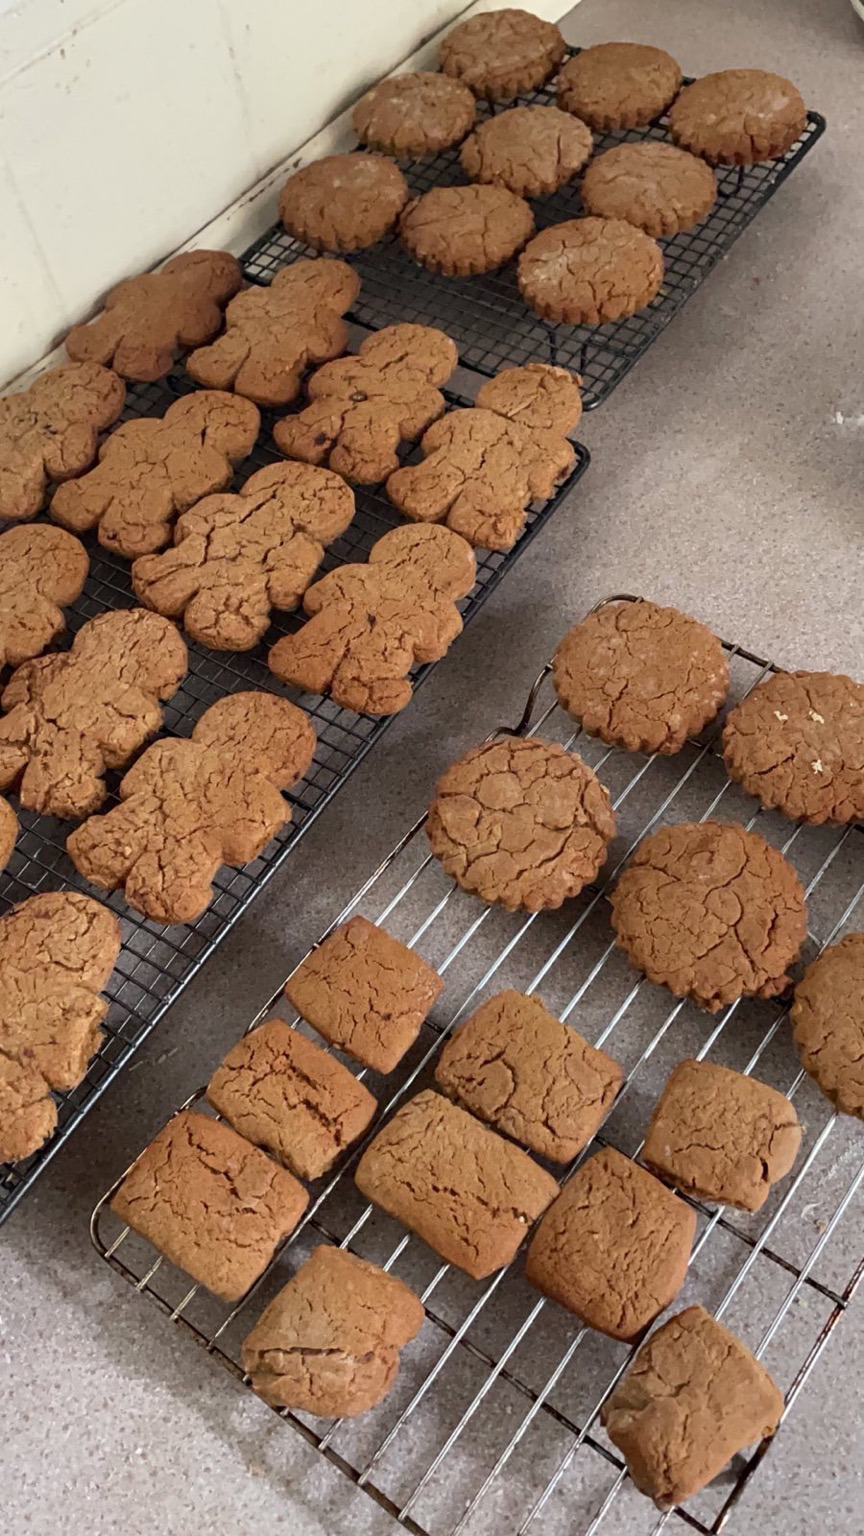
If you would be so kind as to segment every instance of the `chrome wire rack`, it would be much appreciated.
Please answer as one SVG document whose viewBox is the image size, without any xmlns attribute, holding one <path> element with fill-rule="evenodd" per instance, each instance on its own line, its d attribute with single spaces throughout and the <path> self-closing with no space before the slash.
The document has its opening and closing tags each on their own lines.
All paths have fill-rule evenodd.
<svg viewBox="0 0 864 1536">
<path fill-rule="evenodd" d="M 527 916 L 484 907 L 451 884 L 428 852 L 421 820 L 408 832 L 328 929 L 358 909 L 423 954 L 445 977 L 443 997 L 408 1058 L 386 1081 L 365 1075 L 386 1116 L 410 1093 L 429 1083 L 441 1042 L 485 997 L 506 987 L 539 993 L 550 1008 L 623 1063 L 626 1083 L 592 1147 L 611 1144 L 637 1159 L 651 1109 L 673 1064 L 685 1057 L 707 1058 L 758 1076 L 793 1099 L 805 1132 L 797 1166 L 754 1216 L 693 1201 L 699 1223 L 686 1286 L 673 1308 L 698 1300 L 734 1329 L 765 1363 L 785 1392 L 788 1413 L 864 1273 L 833 1241 L 843 1221 L 861 1209 L 864 1151 L 860 1124 L 838 1115 L 798 1066 L 784 1005 L 746 999 L 712 1018 L 635 975 L 612 940 L 605 894 L 627 856 L 648 831 L 673 821 L 714 818 L 754 825 L 794 862 L 807 889 L 810 923 L 806 961 L 860 918 L 864 885 L 861 828 L 805 828 L 763 811 L 725 776 L 718 750 L 719 721 L 674 759 L 612 751 L 581 735 L 551 696 L 548 665 L 538 677 L 519 723 L 496 734 L 536 735 L 577 745 L 611 789 L 620 827 L 602 883 L 556 913 Z M 659 1532 L 671 1521 L 704 1534 L 721 1532 L 769 1445 L 740 1458 L 687 1506 L 662 1515 L 636 1492 L 599 1422 L 600 1409 L 632 1358 L 632 1348 L 598 1335 L 526 1285 L 520 1259 L 479 1284 L 441 1262 L 423 1243 L 362 1199 L 353 1182 L 353 1167 L 374 1128 L 334 1174 L 314 1185 L 308 1213 L 253 1291 L 233 1310 L 213 1300 L 120 1223 L 108 1207 L 119 1180 L 95 1207 L 90 1230 L 101 1257 L 241 1381 L 240 1343 L 266 1303 L 318 1241 L 333 1242 L 400 1275 L 425 1301 L 426 1325 L 404 1354 L 396 1388 L 376 1410 L 358 1419 L 323 1422 L 297 1412 L 280 1415 L 414 1536 L 500 1536 L 500 1532 L 582 1536 Z M 742 697 L 773 668 L 770 663 L 727 643 L 735 697 Z M 248 1027 L 275 1013 L 291 1020 L 279 989 Z"/>
</svg>

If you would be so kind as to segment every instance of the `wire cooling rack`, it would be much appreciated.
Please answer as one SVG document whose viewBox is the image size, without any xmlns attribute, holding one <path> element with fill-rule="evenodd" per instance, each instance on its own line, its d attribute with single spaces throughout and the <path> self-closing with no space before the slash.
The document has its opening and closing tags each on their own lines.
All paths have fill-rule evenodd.
<svg viewBox="0 0 864 1536">
<path fill-rule="evenodd" d="M 582 376 L 585 409 L 592 409 L 607 397 L 658 336 L 824 132 L 825 118 L 811 111 L 801 138 L 781 159 L 751 167 L 721 169 L 718 173 L 719 197 L 709 217 L 695 229 L 662 241 L 666 274 L 658 297 L 645 309 L 628 319 L 599 327 L 552 325 L 537 318 L 528 310 L 517 288 L 515 262 L 497 272 L 459 280 L 434 274 L 414 263 L 393 234 L 369 250 L 346 257 L 362 276 L 362 291 L 351 312 L 353 319 L 374 330 L 401 320 L 440 326 L 458 343 L 462 365 L 492 376 L 502 368 L 540 360 L 566 367 Z M 296 241 L 277 223 L 265 232 L 241 257 L 247 279 L 265 286 L 285 264 L 314 253 Z M 427 160 L 413 160 L 402 165 L 414 196 L 440 185 L 465 184 L 457 146 Z M 533 203 L 538 229 L 583 215 L 579 186 L 574 184 Z M 595 154 L 622 143 L 669 139 L 666 117 L 647 128 L 595 136 Z M 555 90 L 548 87 L 519 98 L 519 105 L 555 105 Z M 480 104 L 480 119 L 493 109 Z"/>
<path fill-rule="evenodd" d="M 164 709 L 166 733 L 189 736 L 202 711 L 224 694 L 251 687 L 291 694 L 309 714 L 319 739 L 310 772 L 289 796 L 293 819 L 255 862 L 238 869 L 223 868 L 215 882 L 216 897 L 204 915 L 193 924 L 163 927 L 132 913 L 119 893 L 105 898 L 121 919 L 124 945 L 106 992 L 110 1002 L 104 1042 L 78 1088 L 57 1097 L 59 1123 L 56 1135 L 29 1159 L 0 1167 L 0 1225 L 46 1165 L 232 926 L 389 724 L 341 708 L 331 700 L 281 687 L 268 670 L 265 657 L 275 638 L 299 628 L 303 615 L 279 614 L 263 643 L 249 653 L 224 654 L 190 643 L 190 669 L 185 682 Z M 43 889 L 77 889 L 95 894 L 78 875 L 64 851 L 70 823 L 20 811 L 21 831 L 13 856 L 0 879 L 0 912 Z M 471 593 L 460 605 L 466 624 L 580 478 L 589 461 L 588 451 L 575 443 L 575 468 L 553 497 L 530 508 L 525 532 L 509 554 L 478 551 L 477 580 Z M 67 644 L 84 622 L 101 613 L 135 604 L 128 564 L 92 543 L 90 574 L 82 597 L 68 612 Z M 349 530 L 329 549 L 322 570 L 349 561 L 364 561 L 373 543 L 400 520 L 381 488 L 356 489 L 356 515 Z M 194 388 L 180 371 L 159 384 L 132 387 L 124 418 L 162 414 L 177 396 Z M 266 421 L 258 444 L 237 472 L 236 485 L 242 484 L 255 469 L 283 459 L 269 445 L 271 424 Z M 411 673 L 416 688 L 429 673 L 430 664 Z M 448 395 L 449 404 L 469 404 L 462 396 Z M 417 449 L 404 455 L 403 462 L 414 462 Z M 114 792 L 121 774 L 108 778 Z"/>
<path fill-rule="evenodd" d="M 602 883 L 556 913 L 527 916 L 484 907 L 451 884 L 427 851 L 422 820 L 412 827 L 327 931 L 358 909 L 423 954 L 443 975 L 446 989 L 413 1050 L 387 1081 L 363 1072 L 385 1113 L 429 1081 L 442 1040 L 486 997 L 508 986 L 539 993 L 551 1008 L 624 1064 L 627 1082 L 595 1141 L 637 1156 L 651 1110 L 674 1063 L 687 1056 L 717 1061 L 770 1082 L 794 1101 L 805 1132 L 798 1163 L 757 1214 L 723 1211 L 691 1199 L 699 1224 L 687 1284 L 674 1309 L 697 1299 L 735 1330 L 766 1364 L 785 1392 L 787 1412 L 852 1297 L 864 1269 L 832 1242 L 844 1218 L 861 1209 L 864 1157 L 860 1124 L 838 1115 L 797 1065 L 784 1005 L 746 999 L 712 1019 L 635 975 L 611 940 L 605 893 L 623 861 L 646 832 L 673 821 L 714 818 L 754 825 L 794 862 L 807 888 L 810 928 L 804 961 L 838 937 L 862 911 L 861 828 L 805 828 L 763 811 L 726 778 L 717 748 L 720 721 L 673 759 L 612 751 L 582 736 L 551 697 L 548 665 L 537 680 L 521 720 L 510 732 L 576 743 L 612 791 L 620 827 Z M 250 1295 L 231 1311 L 195 1286 L 113 1216 L 108 1205 L 120 1179 L 95 1207 L 91 1228 L 95 1246 L 112 1267 L 242 1381 L 240 1343 L 265 1305 L 318 1241 L 333 1242 L 398 1274 L 424 1299 L 427 1324 L 403 1354 L 399 1381 L 383 1405 L 357 1420 L 328 1422 L 284 1411 L 279 1415 L 415 1536 L 585 1535 L 659 1532 L 670 1520 L 704 1534 L 720 1532 L 769 1444 L 741 1458 L 685 1507 L 663 1516 L 635 1491 L 599 1422 L 600 1408 L 631 1360 L 633 1349 L 594 1333 L 526 1285 L 519 1259 L 486 1282 L 474 1283 L 361 1198 L 351 1174 L 368 1135 L 334 1174 L 314 1185 L 308 1214 Z M 770 663 L 728 643 L 734 697 L 741 697 L 772 670 Z M 280 990 L 251 1022 L 250 1029 L 272 1013 L 291 1019 Z"/>
</svg>

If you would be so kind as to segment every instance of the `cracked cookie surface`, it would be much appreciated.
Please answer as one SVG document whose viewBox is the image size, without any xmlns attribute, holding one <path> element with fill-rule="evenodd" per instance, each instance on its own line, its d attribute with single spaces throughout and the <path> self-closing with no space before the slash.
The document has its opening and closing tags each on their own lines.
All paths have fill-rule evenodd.
<svg viewBox="0 0 864 1536">
<path fill-rule="evenodd" d="M 669 130 L 674 141 L 713 164 L 747 165 L 776 158 L 791 148 L 807 124 L 806 106 L 796 87 L 779 75 L 756 69 L 731 69 L 706 75 L 683 89 L 669 112 Z"/>
<path fill-rule="evenodd" d="M 465 174 L 473 181 L 499 185 L 522 197 L 537 197 L 550 194 L 572 180 L 592 154 L 592 136 L 587 126 L 571 115 L 551 106 L 515 107 L 496 114 L 481 124 L 462 145 L 460 161 Z"/>
<path fill-rule="evenodd" d="M 468 18 L 449 31 L 440 44 L 439 56 L 443 73 L 464 81 L 478 97 L 494 101 L 504 101 L 541 86 L 547 81 L 566 52 L 566 43 L 558 27 L 519 8 L 506 8 Z"/>
<path fill-rule="evenodd" d="M 585 762 L 559 745 L 534 738 L 507 738 L 486 743 L 466 753 L 440 778 L 427 820 L 427 832 L 433 853 L 462 888 L 489 903 L 497 903 L 509 910 L 538 911 L 557 907 L 591 881 L 605 861 L 616 824 L 608 793 Z"/>
<path fill-rule="evenodd" d="M 308 1203 L 308 1193 L 290 1173 L 230 1128 L 204 1115 L 185 1110 L 174 1116 L 140 1155 L 111 1200 L 111 1211 L 159 1250 L 172 1263 L 213 1294 L 228 1302 L 238 1301 L 263 1272 L 277 1248 L 296 1226 Z"/>
<path fill-rule="evenodd" d="M 618 1063 L 552 1015 L 538 998 L 508 990 L 486 1001 L 445 1045 L 436 1065 L 435 1082 L 444 1092 L 480 1118 L 524 1145 L 530 1150 L 557 1163 L 568 1164 L 590 1140 L 607 1113 L 624 1079 Z"/>
<path fill-rule="evenodd" d="M 418 1334 L 426 1316 L 421 1302 L 400 1279 L 337 1247 L 320 1245 L 271 1302 L 241 1346 L 244 1371 L 250 1376 L 253 1389 L 271 1406 L 305 1411 L 322 1417 L 353 1416 L 367 1411 L 382 1401 L 397 1380 L 401 1350 Z"/>
<path fill-rule="evenodd" d="M 713 172 L 703 159 L 663 142 L 620 145 L 597 157 L 588 168 L 583 179 L 581 193 L 586 212 L 597 216 L 622 219 L 637 226 L 652 237 L 668 237 L 693 227 L 707 217 L 717 198 L 717 183 Z"/>
<path fill-rule="evenodd" d="M 468 186 L 438 186 L 408 204 L 400 218 L 399 233 L 403 244 L 414 259 L 429 270 L 448 276 L 464 277 L 492 271 L 504 265 L 529 241 L 535 229 L 534 214 L 525 200 L 501 185 L 472 184 Z"/>
<path fill-rule="evenodd" d="M 728 773 L 767 808 L 780 810 L 789 817 L 813 824 L 844 824 L 864 818 L 864 686 L 843 675 L 800 671 L 776 673 L 751 691 L 730 713 L 723 732 L 724 760 Z"/>
<path fill-rule="evenodd" d="M 89 557 L 79 540 L 63 530 L 44 524 L 9 529 L 0 535 L 0 667 L 7 665 L 17 666 L 39 654 L 64 631 L 66 624 L 63 608 L 77 599 L 83 590 L 89 572 Z"/>
<path fill-rule="evenodd" d="M 479 1281 L 511 1261 L 531 1226 L 558 1193 L 558 1183 L 524 1152 L 479 1123 L 470 1114 L 429 1089 L 415 1096 L 395 1112 L 361 1157 L 355 1176 L 358 1188 L 369 1199 L 422 1238 L 440 1256 Z"/>
<path fill-rule="evenodd" d="M 422 157 L 436 154 L 461 140 L 474 124 L 476 112 L 475 98 L 467 86 L 445 74 L 421 71 L 401 75 L 381 81 L 356 102 L 352 116 L 353 126 L 360 142 L 372 149 L 397 157 Z"/>
<path fill-rule="evenodd" d="M 612 920 L 619 946 L 627 952 L 632 964 L 656 984 L 665 985 L 676 997 L 688 997 L 712 1014 L 743 996 L 775 997 L 790 985 L 787 969 L 796 958 L 807 934 L 807 911 L 803 887 L 792 865 L 759 835 L 736 824 L 706 822 L 667 827 L 642 841 L 611 894 Z"/>
<path fill-rule="evenodd" d="M 597 132 L 608 132 L 645 126 L 660 116 L 679 91 L 682 77 L 680 67 L 669 54 L 655 47 L 636 43 L 607 42 L 584 49 L 565 63 L 558 76 L 557 96 L 560 107 L 580 118 Z"/>
<path fill-rule="evenodd" d="M 85 471 L 96 457 L 99 434 L 117 420 L 125 403 L 125 386 L 114 372 L 92 363 L 68 364 L 40 374 L 28 389 L 0 397 L 0 519 L 16 521 L 34 517 L 43 506 L 50 481 L 64 481 Z"/>
<path fill-rule="evenodd" d="M 0 1164 L 22 1160 L 37 1150 L 53 1135 L 57 1125 L 57 1106 L 50 1094 L 47 1083 L 41 1073 L 29 1066 L 25 1066 L 0 1051 Z"/>
<path fill-rule="evenodd" d="M 837 944 L 828 948 L 810 965 L 796 988 L 791 1014 L 794 1040 L 804 1068 L 840 1112 L 864 1119 L 864 933 L 849 933 Z"/>
<path fill-rule="evenodd" d="M 602 219 L 590 216 L 547 227 L 528 244 L 519 259 L 518 284 L 527 305 L 544 319 L 573 324 L 598 325 L 626 318 L 648 305 L 657 295 L 663 282 L 664 260 L 660 247 L 643 231 L 621 219 Z"/>
<path fill-rule="evenodd" d="M 606 604 L 570 630 L 558 646 L 553 661 L 552 677 L 558 701 L 592 735 L 629 751 L 675 753 L 715 717 L 728 692 L 728 667 L 721 643 L 703 624 L 680 612 L 646 601 Z"/>
<path fill-rule="evenodd" d="M 338 252 L 348 252 L 367 248 L 382 238 L 395 223 L 409 196 L 408 183 L 392 160 L 376 153 L 353 152 L 326 157 L 315 161 L 293 174 L 282 189 L 279 202 L 280 217 L 286 230 L 297 239 L 314 249 Z"/>
</svg>

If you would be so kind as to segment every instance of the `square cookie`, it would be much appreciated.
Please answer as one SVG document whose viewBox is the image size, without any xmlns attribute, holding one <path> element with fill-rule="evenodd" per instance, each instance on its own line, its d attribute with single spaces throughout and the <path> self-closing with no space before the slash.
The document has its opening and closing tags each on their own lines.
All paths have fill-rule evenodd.
<svg viewBox="0 0 864 1536">
<path fill-rule="evenodd" d="M 426 1016 L 443 988 L 442 978 L 415 953 L 363 917 L 355 916 L 331 935 L 304 960 L 286 984 L 286 996 L 299 1013 L 326 1040 L 363 1065 L 383 1075 L 392 1071 L 416 1038 Z"/>
<path fill-rule="evenodd" d="M 238 1301 L 261 1275 L 279 1244 L 291 1233 L 307 1206 L 308 1194 L 292 1175 L 230 1128 L 204 1115 L 185 1110 L 174 1116 L 139 1157 L 111 1201 L 112 1210 L 135 1231 L 152 1243 L 167 1259 L 215 1295 L 229 1302 Z"/>
<path fill-rule="evenodd" d="M 776 1431 L 784 1410 L 784 1397 L 764 1368 L 743 1344 L 699 1305 L 687 1308 L 660 1327 L 639 1350 L 627 1374 L 620 1380 L 602 1409 L 602 1421 L 613 1444 L 622 1452 L 635 1485 L 664 1509 L 684 1502 L 712 1480 L 735 1454 Z"/>
<path fill-rule="evenodd" d="M 684 1282 L 696 1224 L 696 1214 L 655 1178 L 618 1151 L 607 1147 L 587 1160 L 570 1179 L 542 1221 L 527 1253 L 525 1272 L 529 1282 L 603 1334 L 625 1341 L 631 1341 L 668 1306 Z"/>
<path fill-rule="evenodd" d="M 654 1172 L 683 1191 L 715 1202 L 754 1212 L 762 1206 L 773 1184 L 789 1172 L 799 1151 L 802 1133 L 794 1107 L 781 1093 L 754 1079 L 714 1063 L 684 1060 L 671 1073 L 652 1117 L 643 1149 L 643 1160 Z"/>
<path fill-rule="evenodd" d="M 445 1046 L 438 1061 L 434 1078 L 442 1090 L 475 1114 L 540 1155 L 558 1163 L 568 1164 L 592 1138 L 619 1090 L 625 1074 L 618 1063 L 552 1015 L 539 999 L 510 990 L 491 998 L 479 1008 Z"/>
<path fill-rule="evenodd" d="M 378 1134 L 360 1159 L 355 1176 L 360 1192 L 425 1240 L 443 1258 L 478 1280 L 486 1277 L 510 1262 L 529 1229 L 558 1193 L 557 1182 L 518 1148 L 486 1128 L 465 1111 L 429 1089 L 404 1104 Z"/>
</svg>

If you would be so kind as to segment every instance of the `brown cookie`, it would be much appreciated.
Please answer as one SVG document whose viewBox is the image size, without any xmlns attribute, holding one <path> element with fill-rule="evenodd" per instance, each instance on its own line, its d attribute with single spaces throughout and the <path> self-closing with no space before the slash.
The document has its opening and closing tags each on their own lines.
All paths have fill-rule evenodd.
<svg viewBox="0 0 864 1536">
<path fill-rule="evenodd" d="M 401 217 L 399 231 L 402 243 L 414 259 L 429 270 L 448 276 L 464 277 L 495 270 L 510 260 L 532 236 L 535 226 L 533 213 L 525 201 L 504 187 L 472 184 L 468 186 L 439 186 L 410 202 Z"/>
<path fill-rule="evenodd" d="M 611 1442 L 624 1454 L 630 1475 L 638 1489 L 665 1509 L 686 1501 L 712 1480 L 735 1455 L 763 1437 L 773 1435 L 784 1412 L 784 1397 L 766 1371 L 746 1347 L 700 1306 L 691 1306 L 669 1320 L 643 1344 L 626 1374 L 615 1386 L 600 1413 Z"/>
<path fill-rule="evenodd" d="M 632 129 L 651 123 L 663 113 L 678 93 L 682 78 L 680 67 L 669 54 L 657 48 L 643 44 L 607 42 L 584 49 L 565 63 L 558 76 L 557 96 L 560 107 L 574 114 L 599 133 Z"/>
<path fill-rule="evenodd" d="M 387 481 L 388 498 L 411 521 L 445 523 L 475 546 L 503 551 L 512 548 L 524 529 L 527 509 L 531 501 L 547 499 L 572 468 L 575 455 L 566 435 L 580 419 L 582 407 L 577 379 L 563 369 L 531 363 L 525 367 L 505 370 L 479 388 L 474 407 L 452 410 L 426 432 L 421 443 L 423 462 L 396 470 Z"/>
<path fill-rule="evenodd" d="M 268 657 L 270 669 L 279 678 L 311 693 L 328 694 L 343 707 L 371 715 L 395 714 L 410 702 L 413 690 L 409 674 L 415 664 L 440 660 L 463 628 L 456 600 L 469 594 L 476 579 L 476 561 L 469 543 L 450 530 L 434 524 L 396 527 L 377 541 L 370 552 L 368 564 L 341 564 L 307 590 L 303 602 L 309 620 L 302 628 L 276 642 Z"/>
<path fill-rule="evenodd" d="M 681 612 L 646 601 L 610 603 L 589 615 L 565 635 L 554 655 L 552 674 L 558 701 L 590 734 L 629 751 L 676 753 L 716 715 L 728 692 L 728 667 L 721 643 L 705 626 Z"/>
<path fill-rule="evenodd" d="M 791 1013 L 794 1039 L 804 1068 L 840 1112 L 864 1119 L 864 933 L 849 933 L 838 943 L 826 949 L 808 968 L 796 988 Z"/>
<path fill-rule="evenodd" d="M 566 43 L 558 27 L 521 9 L 507 8 L 471 17 L 448 32 L 440 44 L 440 60 L 443 73 L 464 81 L 478 97 L 494 101 L 505 101 L 542 86 L 549 78 L 566 52 Z"/>
<path fill-rule="evenodd" d="M 8 863 L 14 849 L 18 834 L 19 827 L 17 817 L 8 802 L 0 798 L 0 870 L 4 869 Z"/>
<path fill-rule="evenodd" d="M 66 628 L 63 607 L 75 601 L 83 590 L 89 570 L 89 557 L 78 539 L 58 528 L 38 525 L 10 529 L 0 535 L 0 667 L 7 664 L 14 666 L 39 654 Z"/>
<path fill-rule="evenodd" d="M 368 1411 L 383 1400 L 398 1377 L 400 1351 L 419 1331 L 426 1316 L 422 1303 L 400 1279 L 334 1246 L 319 1246 L 272 1301 L 242 1344 L 242 1363 L 254 1390 L 272 1407 L 297 1410 L 324 1417 L 351 1417 Z"/>
<path fill-rule="evenodd" d="M 779 75 L 756 69 L 731 69 L 703 76 L 683 90 L 669 113 L 669 130 L 674 141 L 715 165 L 747 165 L 776 158 L 789 150 L 807 126 L 806 105 L 796 87 Z"/>
<path fill-rule="evenodd" d="M 120 804 L 103 815 L 90 817 L 67 838 L 67 851 L 79 872 L 95 884 L 110 890 L 123 887 L 127 902 L 158 923 L 190 923 L 203 913 L 213 896 L 211 883 L 222 864 L 238 867 L 259 857 L 272 838 L 291 820 L 290 808 L 280 792 L 295 785 L 308 770 L 316 744 L 313 727 L 303 712 L 282 698 L 260 692 L 241 692 L 222 698 L 203 713 L 190 739 L 165 738 L 148 747 L 124 777 L 119 788 Z"/>
<path fill-rule="evenodd" d="M 707 821 L 664 828 L 642 841 L 612 892 L 612 920 L 620 946 L 651 981 L 668 987 L 676 997 L 690 998 L 712 1014 L 743 996 L 775 997 L 789 986 L 788 968 L 796 958 L 807 934 L 807 911 L 803 887 L 792 865 L 760 836 L 737 825 Z"/>
<path fill-rule="evenodd" d="M 189 667 L 186 646 L 174 626 L 167 620 L 138 608 L 106 613 L 86 623 L 77 634 L 70 652 L 48 655 L 24 663 L 13 675 L 1 698 L 6 714 L 0 721 L 0 788 L 16 787 L 23 807 L 59 818 L 80 818 L 96 810 L 105 799 L 107 769 L 122 767 L 163 724 L 159 701 L 173 695 Z"/>
<path fill-rule="evenodd" d="M 761 683 L 731 711 L 723 732 L 724 760 L 729 775 L 767 807 L 812 824 L 844 824 L 864 818 L 864 686 L 846 676 L 802 671 L 776 673 Z"/>
<path fill-rule="evenodd" d="M 299 464 L 279 464 L 260 469 L 246 481 L 239 494 L 209 495 L 177 519 L 173 548 L 135 560 L 132 569 L 132 587 L 141 601 L 159 613 L 181 620 L 191 639 L 217 650 L 246 650 L 254 647 L 269 627 L 272 609 L 295 609 L 323 559 L 326 546 L 347 530 L 354 514 L 354 497 L 344 480 L 330 471 Z"/>
<path fill-rule="evenodd" d="M 74 892 L 48 892 L 27 899 L 0 919 L 0 1111 L 0 1156 L 21 1158 L 36 1150 L 56 1127 L 56 1111 L 48 1090 L 69 1091 L 80 1083 L 103 1038 L 100 1026 L 109 1006 L 99 993 L 110 977 L 120 950 L 120 927 L 114 915 L 100 903 Z"/>
<path fill-rule="evenodd" d="M 790 1171 L 800 1148 L 802 1132 L 793 1106 L 784 1095 L 751 1077 L 711 1062 L 687 1060 L 680 1062 L 670 1076 L 650 1122 L 641 1154 L 647 1167 L 678 1189 L 707 1200 L 753 1212 L 761 1208 L 773 1185 Z"/>
<path fill-rule="evenodd" d="M 587 169 L 582 184 L 582 200 L 587 214 L 623 220 L 637 226 L 652 237 L 668 237 L 693 227 L 707 217 L 717 198 L 717 183 L 713 172 L 704 161 L 667 143 L 648 141 L 643 143 L 619 145 L 596 158 Z"/>
<path fill-rule="evenodd" d="M 226 330 L 215 342 L 192 353 L 186 360 L 187 372 L 199 383 L 213 389 L 230 389 L 264 407 L 278 407 L 291 403 L 299 392 L 306 367 L 340 355 L 348 344 L 348 329 L 343 317 L 361 290 L 360 276 L 343 261 L 300 260 L 280 270 L 268 287 L 250 287 L 232 300 L 225 311 Z"/>
<path fill-rule="evenodd" d="M 125 379 L 153 382 L 167 374 L 183 350 L 197 347 L 211 340 L 221 329 L 224 305 L 242 287 L 242 270 L 237 259 L 226 251 L 195 250 L 176 256 L 157 271 L 143 273 L 118 283 L 106 296 L 103 309 L 92 322 L 74 327 L 66 337 L 66 350 L 72 359 L 111 365 Z"/>
<path fill-rule="evenodd" d="M 445 411 L 446 402 L 438 387 L 448 380 L 459 362 L 456 345 L 442 331 L 422 325 L 396 324 L 369 335 L 355 356 L 343 357 L 318 369 L 307 382 L 310 403 L 303 411 L 289 415 L 275 425 L 274 441 L 286 456 L 314 464 L 325 464 L 356 484 L 378 484 L 399 466 L 398 452 L 401 442 L 414 440 Z"/>
<path fill-rule="evenodd" d="M 409 197 L 408 185 L 399 169 L 392 160 L 374 153 L 354 152 L 330 156 L 313 162 L 293 174 L 282 189 L 279 204 L 280 220 L 291 235 L 314 249 L 341 252 L 364 249 L 374 244 L 392 228 Z"/>
<path fill-rule="evenodd" d="M 592 154 L 591 131 L 575 118 L 551 106 L 515 107 L 494 115 L 481 124 L 462 146 L 460 159 L 463 170 L 472 181 L 499 185 L 522 197 L 538 197 L 552 193 L 572 180 Z"/>
<path fill-rule="evenodd" d="M 586 217 L 547 227 L 528 244 L 519 260 L 518 283 L 526 304 L 544 319 L 572 324 L 598 325 L 626 318 L 650 304 L 661 288 L 664 272 L 663 253 L 654 240 L 625 220 Z"/>
<path fill-rule="evenodd" d="M 0 397 L 0 519 L 16 521 L 33 518 L 44 505 L 49 482 L 66 480 L 85 471 L 96 457 L 99 434 L 119 417 L 125 402 L 125 386 L 115 373 L 91 363 L 69 364 L 43 372 L 25 391 Z"/>
<path fill-rule="evenodd" d="M 423 157 L 433 155 L 459 142 L 473 126 L 476 114 L 475 98 L 468 87 L 444 74 L 432 72 L 414 72 L 382 80 L 360 98 L 353 109 L 352 122 L 359 141 L 370 148 L 395 157 Z"/>
<path fill-rule="evenodd" d="M 585 762 L 559 745 L 534 738 L 504 738 L 470 750 L 439 779 L 427 821 L 427 832 L 433 853 L 462 888 L 487 902 L 499 903 L 508 910 L 538 911 L 558 907 L 592 880 L 607 858 L 608 845 L 616 830 L 608 793 Z"/>
</svg>

